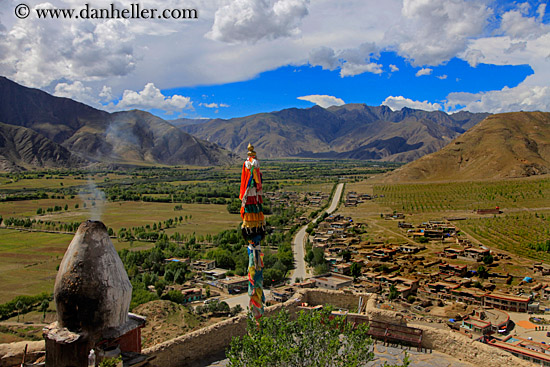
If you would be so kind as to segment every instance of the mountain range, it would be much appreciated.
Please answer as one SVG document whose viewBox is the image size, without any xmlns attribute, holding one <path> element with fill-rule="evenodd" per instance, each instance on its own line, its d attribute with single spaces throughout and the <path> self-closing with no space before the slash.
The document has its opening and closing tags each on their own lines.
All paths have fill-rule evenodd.
<svg viewBox="0 0 550 367">
<path fill-rule="evenodd" d="M 305 109 L 291 108 L 279 111 L 229 119 L 181 119 L 166 121 L 145 111 L 136 110 L 111 113 L 97 109 L 67 98 L 56 97 L 40 90 L 25 87 L 0 76 L 0 170 L 10 170 L 37 167 L 78 167 L 94 163 L 173 165 L 223 165 L 235 163 L 238 156 L 244 157 L 249 143 L 253 144 L 261 158 L 275 158 L 296 157 L 353 159 L 409 162 L 441 149 L 465 131 L 486 118 L 490 114 L 462 112 L 450 114 L 440 111 L 426 111 L 404 108 L 396 112 L 385 106 L 374 107 L 363 104 L 350 104 L 325 108 L 317 106 Z"/>
<path fill-rule="evenodd" d="M 235 161 L 235 155 L 212 143 L 195 138 L 162 119 L 147 112 L 136 110 L 112 113 L 105 112 L 67 98 L 56 97 L 40 90 L 24 87 L 4 77 L 0 77 L 0 168 L 11 169 L 24 169 L 32 167 L 77 167 L 95 162 L 108 163 L 184 165 L 198 165 L 205 166 L 230 164 Z"/>
<path fill-rule="evenodd" d="M 384 180 L 388 182 L 436 181 L 446 181 L 491 179 L 523 177 L 550 173 L 550 112 L 513 112 L 492 115 L 463 134 L 441 150 L 403 166 L 387 175 Z"/>
<path fill-rule="evenodd" d="M 362 159 L 409 162 L 422 156 L 439 150 L 459 135 L 485 118 L 490 114 L 462 112 L 451 115 L 441 111 L 430 112 L 405 108 L 395 112 L 386 106 L 371 107 L 364 104 L 347 104 L 325 108 L 317 106 L 306 109 L 292 108 L 270 113 L 262 113 L 228 120 L 216 119 L 195 124 L 186 123 L 179 126 L 185 131 L 202 139 L 212 142 L 241 155 L 245 153 L 249 142 L 253 144 L 262 157 L 269 158 L 294 157 Z"/>
</svg>

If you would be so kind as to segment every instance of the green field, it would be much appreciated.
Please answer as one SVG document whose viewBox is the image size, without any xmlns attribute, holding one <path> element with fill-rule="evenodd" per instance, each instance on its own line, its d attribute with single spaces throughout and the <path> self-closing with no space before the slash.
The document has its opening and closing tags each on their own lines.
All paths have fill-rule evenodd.
<svg viewBox="0 0 550 367">
<path fill-rule="evenodd" d="M 460 228 L 465 232 L 488 246 L 504 250 L 515 253 L 521 256 L 543 261 L 550 262 L 550 244 L 546 244 L 550 237 L 550 211 L 542 211 L 530 212 L 518 212 L 486 218 L 470 219 L 460 223 Z"/>
<path fill-rule="evenodd" d="M 472 210 L 480 208 L 493 208 L 498 205 L 502 208 L 542 208 L 550 206 L 550 179 L 529 178 L 522 179 L 476 182 L 432 183 L 422 184 L 399 184 L 387 185 L 375 184 L 372 189 L 373 194 L 381 196 L 377 201 L 381 204 L 398 211 L 415 213 L 428 212 L 439 212 L 461 210 Z"/>
<path fill-rule="evenodd" d="M 66 248 L 72 239 L 72 235 L 20 231 L 1 228 L 0 236 L 0 303 L 5 302 L 20 294 L 32 295 L 45 291 L 52 292 L 56 271 L 56 267 L 60 262 Z M 141 226 L 150 225 L 177 216 L 190 216 L 186 221 L 164 231 L 169 235 L 177 231 L 182 234 L 213 235 L 227 229 L 233 229 L 239 225 L 241 217 L 237 214 L 228 214 L 225 205 L 203 204 L 181 204 L 184 210 L 174 211 L 174 204 L 133 202 L 107 202 L 101 220 L 116 231 L 123 227 Z M 79 222 L 89 219 L 90 213 L 84 209 L 73 210 L 33 217 L 47 220 L 65 222 Z M 17 214 L 30 213 L 35 212 L 37 203 L 25 202 L 9 202 L 0 204 L 0 208 L 8 207 Z M 136 241 L 132 243 L 132 249 L 141 249 L 153 247 L 153 243 L 143 243 Z M 130 243 L 113 240 L 117 250 L 130 247 Z M 41 204 L 50 203 L 50 199 L 37 201 Z"/>
</svg>

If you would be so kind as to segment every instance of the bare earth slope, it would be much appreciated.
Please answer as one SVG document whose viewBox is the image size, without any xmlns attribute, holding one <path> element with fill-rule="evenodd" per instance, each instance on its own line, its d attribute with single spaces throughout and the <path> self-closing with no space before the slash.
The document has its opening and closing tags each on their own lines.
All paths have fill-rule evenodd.
<svg viewBox="0 0 550 367">
<path fill-rule="evenodd" d="M 23 170 L 29 167 L 60 168 L 58 167 L 77 167 L 85 163 L 83 160 L 71 153 L 62 146 L 28 128 L 4 124 L 0 122 L 0 171 L 16 171 Z"/>
<path fill-rule="evenodd" d="M 550 113 L 544 112 L 514 112 L 490 116 L 463 134 L 439 151 L 425 156 L 396 170 L 385 177 L 385 181 L 395 182 L 458 180 L 477 180 L 522 177 L 550 173 Z"/>
</svg>

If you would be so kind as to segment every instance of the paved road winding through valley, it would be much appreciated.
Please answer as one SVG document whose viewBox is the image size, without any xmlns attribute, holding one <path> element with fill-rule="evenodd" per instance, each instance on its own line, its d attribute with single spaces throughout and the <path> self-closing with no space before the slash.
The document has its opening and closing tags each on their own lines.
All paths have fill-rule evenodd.
<svg viewBox="0 0 550 367">
<path fill-rule="evenodd" d="M 297 277 L 303 280 L 312 276 L 307 273 L 306 264 L 304 258 L 305 256 L 304 249 L 306 234 L 306 230 L 309 223 L 299 229 L 294 239 L 293 244 L 293 249 L 295 264 L 295 268 L 291 274 L 290 279 L 292 283 Z M 333 196 L 331 204 L 326 212 L 330 214 L 334 212 L 337 207 L 341 197 L 343 189 L 343 183 L 338 184 Z M 317 217 L 311 222 L 316 222 L 321 217 L 322 213 Z"/>
</svg>

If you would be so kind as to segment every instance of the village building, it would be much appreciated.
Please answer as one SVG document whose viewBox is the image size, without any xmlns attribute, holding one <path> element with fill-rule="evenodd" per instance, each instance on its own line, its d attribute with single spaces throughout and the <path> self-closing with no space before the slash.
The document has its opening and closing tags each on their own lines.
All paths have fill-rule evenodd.
<svg viewBox="0 0 550 367">
<path fill-rule="evenodd" d="M 207 271 L 216 268 L 216 264 L 215 260 L 210 260 L 205 259 L 201 260 L 197 260 L 195 261 L 191 264 L 191 268 L 196 271 L 199 272 Z"/>
<path fill-rule="evenodd" d="M 484 306 L 508 311 L 513 312 L 528 312 L 528 305 L 531 301 L 531 297 L 517 296 L 513 296 L 508 294 L 502 293 L 492 292 L 494 293 L 487 294 L 484 299 Z"/>
<path fill-rule="evenodd" d="M 351 286 L 353 282 L 353 278 L 347 276 L 331 273 L 329 273 L 324 275 L 313 277 L 316 287 L 321 288 L 333 290 L 341 289 L 342 288 Z"/>
<path fill-rule="evenodd" d="M 484 299 L 486 292 L 482 290 L 475 288 L 468 288 L 460 287 L 452 290 L 450 298 L 458 302 L 462 302 L 468 304 L 476 305 L 480 306 L 484 304 Z"/>
<path fill-rule="evenodd" d="M 534 363 L 538 365 L 547 367 L 550 366 L 550 347 L 548 344 L 544 344 L 514 336 L 508 336 L 504 339 L 492 338 L 488 339 L 487 344 L 493 346 L 511 353 L 515 356 Z"/>
<path fill-rule="evenodd" d="M 447 247 L 448 248 L 444 248 L 443 252 L 445 257 L 455 259 L 459 256 L 463 256 L 464 254 L 464 250 L 462 249 Z"/>
<path fill-rule="evenodd" d="M 509 315 L 505 312 L 500 310 L 484 308 L 480 308 L 473 311 L 472 313 L 462 320 L 462 328 L 471 332 L 484 335 L 498 333 L 503 333 L 507 331 L 510 321 Z"/>
<path fill-rule="evenodd" d="M 181 290 L 181 292 L 184 296 L 184 303 L 188 303 L 200 300 L 204 298 L 201 288 L 188 288 L 190 289 L 185 289 Z"/>
<path fill-rule="evenodd" d="M 462 277 L 466 275 L 467 271 L 467 266 L 465 265 L 455 265 L 447 263 L 442 263 L 440 264 L 439 265 L 439 271 L 440 273 L 453 275 L 460 276 Z"/>
<path fill-rule="evenodd" d="M 230 294 L 240 293 L 244 291 L 248 288 L 248 276 L 237 276 L 233 277 L 224 279 L 218 281 L 218 285 L 223 289 Z"/>
<path fill-rule="evenodd" d="M 399 245 L 399 250 L 403 253 L 410 254 L 414 254 L 425 248 L 426 247 L 421 247 L 413 245 L 401 245 L 400 247 Z"/>
<path fill-rule="evenodd" d="M 331 267 L 331 271 L 335 273 L 345 275 L 349 275 L 351 272 L 351 264 L 349 263 L 339 263 L 341 264 L 336 264 L 332 266 Z"/>
<path fill-rule="evenodd" d="M 169 258 L 164 260 L 166 263 L 175 262 L 187 264 L 189 265 L 190 263 L 190 259 L 188 258 Z"/>
<path fill-rule="evenodd" d="M 213 268 L 215 269 L 208 270 L 204 270 L 201 272 L 207 279 L 212 280 L 216 280 L 223 279 L 225 278 L 228 271 L 228 270 L 220 268 Z"/>
<path fill-rule="evenodd" d="M 488 249 L 477 248 L 471 247 L 467 247 L 469 248 L 464 249 L 464 255 L 465 257 L 479 262 L 483 260 L 484 257 L 490 254 L 490 250 Z"/>
<path fill-rule="evenodd" d="M 533 266 L 533 270 L 535 274 L 539 274 L 543 276 L 550 275 L 550 266 L 545 264 L 539 263 L 535 263 Z"/>
<path fill-rule="evenodd" d="M 286 287 L 278 288 L 273 288 L 271 291 L 271 298 L 276 302 L 283 303 L 281 302 L 286 302 L 294 294 L 294 290 L 293 287 L 287 286 Z"/>
</svg>

